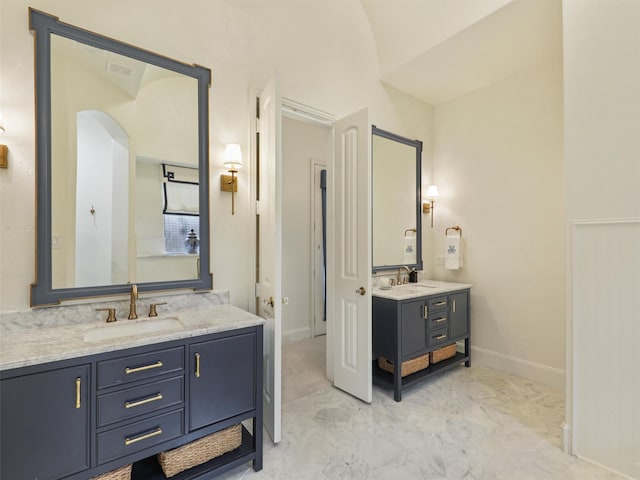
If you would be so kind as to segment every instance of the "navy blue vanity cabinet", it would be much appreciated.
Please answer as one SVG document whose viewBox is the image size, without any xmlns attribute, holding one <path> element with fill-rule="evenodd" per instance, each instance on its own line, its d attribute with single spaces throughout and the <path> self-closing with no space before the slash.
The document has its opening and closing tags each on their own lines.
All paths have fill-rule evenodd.
<svg viewBox="0 0 640 480">
<path fill-rule="evenodd" d="M 23 370 L 24 374 L 13 376 L 17 371 L 3 372 L 0 388 L 0 478 L 10 480 L 56 480 L 90 469 L 90 365 L 80 364 L 43 372 L 29 373 L 30 369 Z"/>
<path fill-rule="evenodd" d="M 422 353 L 426 349 L 425 332 L 426 324 L 423 316 L 424 308 L 424 300 L 403 302 L 399 305 L 400 309 L 400 316 L 402 335 L 400 335 L 401 345 L 401 357 L 405 359 L 416 356 Z"/>
<path fill-rule="evenodd" d="M 470 348 L 469 288 L 442 294 L 399 300 L 372 296 L 373 379 L 375 384 L 387 388 L 393 388 L 395 401 L 401 401 L 403 388 L 424 379 L 430 375 L 463 364 L 468 367 L 471 359 Z M 459 352 L 452 358 L 444 360 L 403 378 L 401 374 L 401 366 L 403 362 L 439 349 L 457 342 L 464 342 L 464 352 Z M 390 373 L 380 369 L 376 360 L 380 355 L 394 363 L 394 372 Z"/>
<path fill-rule="evenodd" d="M 161 348 L 149 346 L 141 353 L 123 352 L 123 356 L 96 361 L 97 381 L 96 424 L 97 430 L 97 465 L 103 465 L 133 455 L 182 436 L 184 432 L 184 346 Z"/>
<path fill-rule="evenodd" d="M 263 325 L 252 326 L 101 353 L 71 359 L 0 371 L 0 436 L 1 440 L 0 480 L 86 480 L 127 465 L 132 464 L 131 480 L 166 480 L 156 457 L 158 453 L 177 448 L 233 425 L 252 421 L 252 434 L 243 425 L 241 446 L 234 450 L 174 476 L 172 480 L 208 480 L 234 467 L 251 461 L 256 472 L 262 468 L 262 371 Z"/>
<path fill-rule="evenodd" d="M 449 320 L 450 338 L 455 341 L 461 339 L 465 339 L 468 343 L 470 334 L 469 311 L 469 292 L 465 291 L 452 294 L 448 296 Z"/>
<path fill-rule="evenodd" d="M 190 415 L 189 430 L 193 431 L 236 416 L 255 409 L 257 399 L 256 382 L 256 334 L 250 333 L 190 345 L 189 409 Z"/>
</svg>

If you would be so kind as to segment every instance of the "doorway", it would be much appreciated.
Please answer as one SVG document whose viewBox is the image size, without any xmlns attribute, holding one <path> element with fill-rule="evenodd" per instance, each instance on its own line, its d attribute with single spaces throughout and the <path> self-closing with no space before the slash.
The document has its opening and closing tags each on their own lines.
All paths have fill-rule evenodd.
<svg viewBox="0 0 640 480">
<path fill-rule="evenodd" d="M 129 193 L 129 138 L 127 133 L 117 121 L 107 113 L 96 110 L 85 110 L 77 113 L 77 163 L 75 193 L 76 204 L 75 255 L 75 286 L 123 284 L 130 278 L 129 265 L 129 209 L 128 205 Z M 95 255 L 95 251 L 104 252 L 100 255 Z"/>
<path fill-rule="evenodd" d="M 309 339 L 315 330 L 312 326 L 311 293 L 312 248 L 299 250 L 300 243 L 310 245 L 312 188 L 308 188 L 314 159 L 319 157 L 308 150 L 316 144 L 320 158 L 326 158 L 328 187 L 336 185 L 332 175 L 338 170 L 341 180 L 333 194 L 327 196 L 327 309 L 326 336 L 318 336 L 323 342 L 326 364 L 325 375 L 334 386 L 366 402 L 371 402 L 371 338 L 370 315 L 371 300 L 370 183 L 370 127 L 367 108 L 334 122 L 331 116 L 279 97 L 275 76 L 262 93 L 256 96 L 258 120 L 251 134 L 256 146 L 256 312 L 265 319 L 271 336 L 265 334 L 265 387 L 262 395 L 265 400 L 265 425 L 275 443 L 280 441 L 282 385 L 282 345 L 296 339 Z M 322 132 L 318 143 L 309 140 L 307 124 L 311 124 L 316 132 Z M 300 222 L 299 212 L 306 212 L 309 220 Z M 295 155 L 287 153 L 290 145 L 299 150 Z M 340 140 L 334 144 L 336 132 Z M 263 185 L 263 177 L 270 179 Z"/>
<path fill-rule="evenodd" d="M 332 127 L 295 115 L 283 108 L 282 129 L 282 291 L 286 301 L 282 309 L 282 399 L 285 404 L 331 385 L 326 374 L 326 350 L 325 279 L 323 238 L 325 230 L 323 219 L 321 176 L 327 167 L 333 147 Z"/>
<path fill-rule="evenodd" d="M 332 130 L 330 126 L 295 118 L 284 111 L 282 123 L 283 181 L 282 186 L 282 235 L 283 263 L 282 270 L 283 294 L 288 300 L 282 311 L 283 343 L 312 338 L 326 333 L 324 270 L 322 196 L 320 180 L 321 171 L 326 169 L 332 150 Z"/>
</svg>

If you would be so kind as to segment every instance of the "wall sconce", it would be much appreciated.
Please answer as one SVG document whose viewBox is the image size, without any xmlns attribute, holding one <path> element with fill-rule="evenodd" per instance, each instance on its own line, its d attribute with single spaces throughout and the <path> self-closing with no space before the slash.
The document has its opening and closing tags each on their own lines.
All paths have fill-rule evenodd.
<svg viewBox="0 0 640 480">
<path fill-rule="evenodd" d="M 232 216 L 235 212 L 234 196 L 237 191 L 238 178 L 234 176 L 242 166 L 242 155 L 240 145 L 236 144 L 227 144 L 225 149 L 224 160 L 224 166 L 229 169 L 230 175 L 221 174 L 221 191 L 231 192 L 232 196 Z"/>
<path fill-rule="evenodd" d="M 428 185 L 426 193 L 426 198 L 428 202 L 423 203 L 423 214 L 431 214 L 431 226 L 433 229 L 433 214 L 434 204 L 435 200 L 439 197 L 439 194 L 437 185 Z"/>
<path fill-rule="evenodd" d="M 6 145 L 0 145 L 0 168 L 8 168 L 8 150 Z M 5 129 L 3 123 L 2 114 L 0 110 L 0 134 L 1 134 L 5 133 Z"/>
</svg>

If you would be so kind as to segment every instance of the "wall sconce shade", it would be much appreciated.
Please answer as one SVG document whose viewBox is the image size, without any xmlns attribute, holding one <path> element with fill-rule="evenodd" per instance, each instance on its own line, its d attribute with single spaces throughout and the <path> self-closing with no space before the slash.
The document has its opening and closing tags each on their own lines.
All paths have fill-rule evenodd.
<svg viewBox="0 0 640 480">
<path fill-rule="evenodd" d="M 224 162 L 224 166 L 232 171 L 234 170 L 237 172 L 238 169 L 242 167 L 243 163 L 242 157 L 241 148 L 239 144 L 227 144 L 225 148 Z"/>
<path fill-rule="evenodd" d="M 426 198 L 430 200 L 434 200 L 438 198 L 439 196 L 438 186 L 436 185 L 429 185 L 427 188 L 426 194 Z"/>
<path fill-rule="evenodd" d="M 236 144 L 227 144 L 225 148 L 224 162 L 224 166 L 229 169 L 230 175 L 221 175 L 221 190 L 224 191 L 231 192 L 232 198 L 232 215 L 235 215 L 235 205 L 234 196 L 237 191 L 237 178 L 235 174 L 243 165 L 240 145 Z"/>
<path fill-rule="evenodd" d="M 428 202 L 423 203 L 423 214 L 431 214 L 431 226 L 433 229 L 433 214 L 434 204 L 435 200 L 439 197 L 439 193 L 437 185 L 429 185 L 427 188 L 426 195 L 425 195 Z"/>
</svg>

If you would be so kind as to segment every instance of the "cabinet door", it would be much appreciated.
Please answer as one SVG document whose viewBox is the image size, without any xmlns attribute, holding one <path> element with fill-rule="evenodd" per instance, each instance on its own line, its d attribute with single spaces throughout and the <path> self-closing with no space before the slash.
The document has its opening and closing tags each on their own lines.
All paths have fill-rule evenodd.
<svg viewBox="0 0 640 480">
<path fill-rule="evenodd" d="M 256 404 L 256 333 L 249 333 L 190 345 L 189 399 L 190 409 L 189 431 L 191 431 L 254 409 Z"/>
<path fill-rule="evenodd" d="M 406 357 L 425 349 L 426 347 L 425 335 L 426 329 L 426 321 L 423 316 L 425 302 L 422 300 L 402 303 L 401 312 L 402 357 Z"/>
<path fill-rule="evenodd" d="M 449 306 L 450 310 L 449 315 L 449 335 L 452 340 L 468 335 L 468 323 L 469 319 L 468 304 L 468 292 L 461 292 L 459 293 L 451 294 L 449 297 Z"/>
<path fill-rule="evenodd" d="M 89 468 L 89 371 L 89 365 L 83 365 L 2 380 L 0 388 L 0 414 L 1 420 L 0 433 L 0 479 L 27 479 L 50 480 L 62 478 Z"/>
</svg>

